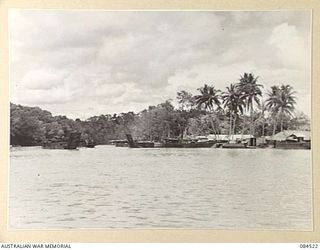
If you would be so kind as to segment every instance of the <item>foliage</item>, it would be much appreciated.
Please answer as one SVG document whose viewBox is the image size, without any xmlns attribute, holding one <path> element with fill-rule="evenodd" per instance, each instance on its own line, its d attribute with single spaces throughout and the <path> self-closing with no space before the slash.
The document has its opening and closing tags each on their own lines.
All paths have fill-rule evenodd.
<svg viewBox="0 0 320 250">
<path fill-rule="evenodd" d="M 276 126 L 278 120 L 279 122 L 280 120 L 280 127 L 281 125 L 280 131 L 283 131 L 283 127 L 284 119 L 287 117 L 293 117 L 294 107 L 296 103 L 296 97 L 293 95 L 296 93 L 290 85 L 282 85 L 280 86 L 272 86 L 270 91 L 267 93 L 268 97 L 266 101 L 267 108 L 270 110 L 270 113 L 274 121 L 274 126 Z"/>
<path fill-rule="evenodd" d="M 196 101 L 193 95 L 190 93 L 184 90 L 177 92 L 177 98 L 178 102 L 180 105 L 180 109 L 183 110 L 188 110 L 193 109 L 196 105 Z"/>
<path fill-rule="evenodd" d="M 198 89 L 199 90 L 201 94 L 196 96 L 195 95 L 196 103 L 199 107 L 205 106 L 204 107 L 205 110 L 213 111 L 215 106 L 217 109 L 220 108 L 220 98 L 219 94 L 220 90 L 215 89 L 215 87 L 214 86 L 210 86 L 206 84 L 204 86 Z"/>
<path fill-rule="evenodd" d="M 230 86 L 226 88 L 228 90 L 224 92 L 223 92 L 221 97 L 223 101 L 224 107 L 229 113 L 230 119 L 230 129 L 229 133 L 234 135 L 236 128 L 236 120 L 239 115 L 240 114 L 238 113 L 243 114 L 245 105 L 245 96 L 241 94 L 241 93 L 235 84 L 230 84 Z"/>
<path fill-rule="evenodd" d="M 257 83 L 259 77 L 255 77 L 253 74 L 249 73 L 244 73 L 244 75 L 240 77 L 239 83 L 237 84 L 238 90 L 245 100 L 245 103 L 244 108 L 248 111 L 250 112 L 250 116 L 251 120 L 250 125 L 250 134 L 255 134 L 255 129 L 253 116 L 254 108 L 254 104 L 259 105 L 260 105 L 260 99 L 259 99 L 262 95 L 262 90 L 261 92 L 262 85 Z"/>
<path fill-rule="evenodd" d="M 266 101 L 262 101 L 262 85 L 257 83 L 258 78 L 251 74 L 245 73 L 240 79 L 239 83 L 232 84 L 222 92 L 214 87 L 206 84 L 198 89 L 200 93 L 194 96 L 188 92 L 183 90 L 177 93 L 179 108 L 175 108 L 169 100 L 154 106 L 150 106 L 146 109 L 138 113 L 131 112 L 116 114 L 103 114 L 91 117 L 83 121 L 79 119 L 73 120 L 63 116 L 54 116 L 49 112 L 36 107 L 32 107 L 10 104 L 10 144 L 15 145 L 21 145 L 25 146 L 40 145 L 46 140 L 62 140 L 74 131 L 80 132 L 82 139 L 92 139 L 98 144 L 105 144 L 114 139 L 126 139 L 126 134 L 131 133 L 135 139 L 144 140 L 162 140 L 168 137 L 178 137 L 214 134 L 252 133 L 256 136 L 271 135 L 284 129 L 310 130 L 310 119 L 301 112 L 295 112 L 296 99 L 294 90 L 290 85 L 272 86 L 268 92 Z"/>
</svg>

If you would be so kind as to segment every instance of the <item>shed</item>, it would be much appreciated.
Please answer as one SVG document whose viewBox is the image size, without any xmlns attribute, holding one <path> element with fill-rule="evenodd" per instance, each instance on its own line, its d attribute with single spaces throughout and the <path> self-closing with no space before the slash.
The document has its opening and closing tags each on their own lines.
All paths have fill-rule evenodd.
<svg viewBox="0 0 320 250">
<path fill-rule="evenodd" d="M 224 141 L 228 141 L 229 139 L 229 135 L 223 134 L 209 134 L 208 137 L 209 140 Z"/>
<path fill-rule="evenodd" d="M 289 130 L 284 130 L 284 131 L 278 133 L 273 136 L 271 136 L 271 140 L 280 141 L 285 141 L 289 139 L 301 139 L 305 141 L 309 141 L 311 140 L 311 136 L 310 131 Z"/>
</svg>

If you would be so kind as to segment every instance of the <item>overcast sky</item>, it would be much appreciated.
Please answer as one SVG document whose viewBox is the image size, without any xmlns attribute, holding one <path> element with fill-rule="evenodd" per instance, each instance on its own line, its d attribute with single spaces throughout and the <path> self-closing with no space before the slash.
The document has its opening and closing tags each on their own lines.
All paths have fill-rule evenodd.
<svg viewBox="0 0 320 250">
<path fill-rule="evenodd" d="M 175 99 L 177 90 L 186 90 L 196 94 L 199 87 L 206 83 L 211 84 L 222 90 L 231 83 L 236 83 L 243 72 L 251 72 L 259 77 L 259 82 L 264 85 L 264 93 L 274 84 L 291 84 L 297 92 L 298 100 L 297 108 L 310 115 L 311 82 L 310 71 L 310 11 L 252 12 L 216 12 L 144 11 L 138 12 L 118 11 L 86 11 L 10 10 L 9 17 L 11 57 L 11 99 L 13 103 L 31 106 L 37 106 L 50 111 L 55 115 L 60 114 L 66 115 L 70 118 L 79 118 L 84 119 L 94 115 L 132 111 L 137 112 L 149 106 L 158 104 L 170 98 Z"/>
</svg>

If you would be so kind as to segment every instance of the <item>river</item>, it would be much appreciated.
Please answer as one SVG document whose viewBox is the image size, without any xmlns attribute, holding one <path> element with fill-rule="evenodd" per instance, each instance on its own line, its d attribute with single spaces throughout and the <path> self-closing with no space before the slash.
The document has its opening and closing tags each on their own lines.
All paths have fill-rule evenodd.
<svg viewBox="0 0 320 250">
<path fill-rule="evenodd" d="M 280 230 L 312 230 L 312 181 L 311 150 L 254 149 L 225 149 L 205 148 L 201 149 L 169 148 L 132 149 L 109 146 L 98 146 L 94 149 L 84 148 L 77 150 L 53 150 L 36 147 L 19 147 L 10 149 L 9 220 L 9 228 L 14 229 L 119 228 L 188 228 Z"/>
</svg>

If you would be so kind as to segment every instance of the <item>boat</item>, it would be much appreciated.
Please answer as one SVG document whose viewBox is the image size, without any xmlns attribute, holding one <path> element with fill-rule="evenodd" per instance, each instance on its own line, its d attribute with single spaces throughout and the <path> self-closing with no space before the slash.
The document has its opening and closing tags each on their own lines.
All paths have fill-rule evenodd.
<svg viewBox="0 0 320 250">
<path fill-rule="evenodd" d="M 207 148 L 212 147 L 215 143 L 215 141 L 211 140 L 200 140 L 196 139 L 192 140 L 185 140 L 174 138 L 167 138 L 162 141 L 164 142 L 155 142 L 155 147 L 166 148 Z"/>
<path fill-rule="evenodd" d="M 208 148 L 212 147 L 215 143 L 215 141 L 209 140 L 204 141 L 190 140 L 192 141 L 187 141 L 182 144 L 182 147 L 185 148 Z"/>
<path fill-rule="evenodd" d="M 121 146 L 123 145 L 128 146 L 131 148 L 209 148 L 215 146 L 215 147 L 230 148 L 247 148 L 247 143 L 233 142 L 235 143 L 217 143 L 215 142 L 217 141 L 205 139 L 207 140 L 196 139 L 188 140 L 184 140 L 176 138 L 167 138 L 160 142 L 156 141 L 157 142 L 149 141 L 141 141 L 133 140 L 133 139 L 130 133 L 126 135 L 127 139 L 126 144 L 122 144 L 118 145 L 119 141 L 115 145 Z"/>
<path fill-rule="evenodd" d="M 86 139 L 84 140 L 80 140 L 80 144 L 79 147 L 94 148 L 96 145 L 93 139 Z"/>
<path fill-rule="evenodd" d="M 128 147 L 128 142 L 127 141 L 123 141 L 121 142 L 116 142 L 114 145 L 117 147 Z"/>
<path fill-rule="evenodd" d="M 159 142 L 160 141 L 153 142 L 154 146 L 154 147 L 159 148 L 209 148 L 213 146 L 216 142 L 212 140 L 197 140 L 199 139 L 191 140 L 184 140 L 176 138 L 165 138 L 163 141 Z"/>
<path fill-rule="evenodd" d="M 127 134 L 126 137 L 127 137 L 128 145 L 130 148 L 154 148 L 154 142 L 150 141 L 134 141 L 131 135 L 132 134 Z"/>
<path fill-rule="evenodd" d="M 154 142 L 150 141 L 134 141 L 135 147 L 140 148 L 154 148 Z M 130 143 L 129 146 L 130 148 Z"/>
<path fill-rule="evenodd" d="M 54 139 L 50 139 L 43 142 L 42 148 L 47 149 L 76 149 L 78 148 L 80 143 L 80 139 L 81 133 L 77 132 L 72 132 L 67 138 L 60 140 Z"/>
<path fill-rule="evenodd" d="M 163 142 L 155 141 L 154 143 L 154 147 L 157 148 L 164 148 L 164 143 Z"/>
<path fill-rule="evenodd" d="M 89 140 L 85 140 L 85 145 L 84 146 L 88 148 L 94 148 L 96 145 L 93 139 L 87 139 Z"/>
<path fill-rule="evenodd" d="M 183 143 L 180 139 L 172 138 L 167 138 L 165 139 L 164 140 L 164 141 L 162 145 L 162 147 L 167 148 L 181 148 L 183 147 Z"/>
<path fill-rule="evenodd" d="M 247 143 L 237 142 L 233 142 L 231 141 L 227 143 L 223 143 L 221 146 L 221 148 L 230 148 L 234 149 L 243 148 L 248 148 Z"/>
<path fill-rule="evenodd" d="M 110 144 L 115 146 L 118 147 L 128 147 L 128 141 L 126 140 L 110 140 L 109 142 Z"/>
</svg>

